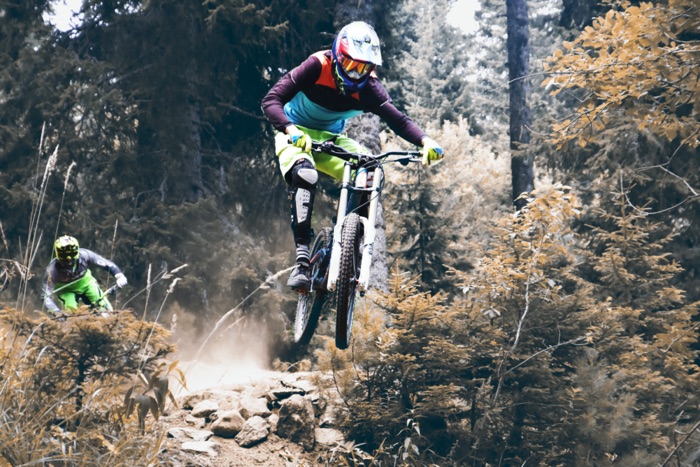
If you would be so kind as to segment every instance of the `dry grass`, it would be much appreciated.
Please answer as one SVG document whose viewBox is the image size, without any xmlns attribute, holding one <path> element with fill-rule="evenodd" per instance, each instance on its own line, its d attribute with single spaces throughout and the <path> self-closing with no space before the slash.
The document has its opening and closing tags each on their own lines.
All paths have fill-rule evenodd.
<svg viewBox="0 0 700 467">
<path fill-rule="evenodd" d="M 3 310 L 0 316 L 0 363 L 2 368 L 0 382 L 0 466 L 38 465 L 93 466 L 167 465 L 167 459 L 158 458 L 164 435 L 153 419 L 145 416 L 149 412 L 156 416 L 161 414 L 169 394 L 168 377 L 176 367 L 163 359 L 175 349 L 167 342 L 168 334 L 159 325 L 138 320 L 125 311 L 106 318 L 95 318 L 86 311 L 62 324 L 48 319 L 32 320 L 15 310 Z"/>
</svg>

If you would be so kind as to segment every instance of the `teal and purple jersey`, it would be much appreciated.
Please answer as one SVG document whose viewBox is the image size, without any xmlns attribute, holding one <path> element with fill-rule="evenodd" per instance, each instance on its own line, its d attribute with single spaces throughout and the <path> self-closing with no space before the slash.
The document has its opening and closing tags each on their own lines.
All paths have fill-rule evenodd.
<svg viewBox="0 0 700 467">
<path fill-rule="evenodd" d="M 339 134 L 343 132 L 347 119 L 363 113 L 372 113 L 378 116 L 398 135 L 414 145 L 419 146 L 425 134 L 413 121 L 394 106 L 386 90 L 373 73 L 367 83 L 359 92 L 347 96 L 338 90 L 332 72 L 331 51 L 314 53 L 298 66 L 283 76 L 270 90 L 262 101 L 262 110 L 275 129 L 282 132 L 291 124 L 313 129 Z"/>
</svg>

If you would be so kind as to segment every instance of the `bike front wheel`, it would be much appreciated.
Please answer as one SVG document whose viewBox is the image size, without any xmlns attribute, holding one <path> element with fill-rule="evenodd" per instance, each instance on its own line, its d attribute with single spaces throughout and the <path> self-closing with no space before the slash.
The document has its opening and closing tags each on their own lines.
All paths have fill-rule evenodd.
<svg viewBox="0 0 700 467">
<path fill-rule="evenodd" d="M 319 318 L 327 297 L 326 278 L 331 242 L 332 229 L 326 228 L 319 233 L 314 242 L 311 252 L 311 287 L 309 292 L 299 294 L 296 309 L 294 331 L 294 343 L 300 345 L 307 345 L 310 341 L 318 324 Z"/>
<path fill-rule="evenodd" d="M 336 346 L 340 349 L 346 349 L 350 343 L 355 301 L 361 257 L 361 248 L 362 228 L 360 217 L 353 212 L 344 219 L 341 242 L 341 257 L 339 275 L 337 285 Z"/>
</svg>

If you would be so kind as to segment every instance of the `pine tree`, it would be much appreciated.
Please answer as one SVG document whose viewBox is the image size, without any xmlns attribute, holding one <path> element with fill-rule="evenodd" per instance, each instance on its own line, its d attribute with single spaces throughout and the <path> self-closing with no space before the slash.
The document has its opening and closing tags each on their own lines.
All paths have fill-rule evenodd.
<svg viewBox="0 0 700 467">
<path fill-rule="evenodd" d="M 398 278 L 377 304 L 392 315 L 392 326 L 385 331 L 363 323 L 360 330 L 373 329 L 350 354 L 331 350 L 328 368 L 334 368 L 347 402 L 347 417 L 363 427 L 351 433 L 386 456 L 401 454 L 401 442 L 416 448 L 408 459 L 417 464 L 434 462 L 440 465 L 540 463 L 546 465 L 563 465 L 659 463 L 672 453 L 683 459 L 697 450 L 697 437 L 676 438 L 675 431 L 693 434 L 700 413 L 695 388 L 698 382 L 697 351 L 698 330 L 693 321 L 700 304 L 687 301 L 683 292 L 671 285 L 680 268 L 660 251 L 669 238 L 666 229 L 625 207 L 624 197 L 618 197 L 618 211 L 603 214 L 608 221 L 582 237 L 570 228 L 578 213 L 576 200 L 565 186 L 532 197 L 525 209 L 501 219 L 488 249 L 475 272 L 453 271 L 464 294 L 451 300 L 419 293 L 414 282 Z"/>
<path fill-rule="evenodd" d="M 697 230 L 689 227 L 696 222 L 695 210 L 686 208 L 696 202 L 699 184 L 697 162 L 698 130 L 695 99 L 697 84 L 697 37 L 700 20 L 694 2 L 673 1 L 660 4 L 613 4 L 611 9 L 550 57 L 551 74 L 541 83 L 554 94 L 570 104 L 571 112 L 556 121 L 554 141 L 560 148 L 548 158 L 565 171 L 564 176 L 581 189 L 585 202 L 594 205 L 609 195 L 608 187 L 625 190 L 630 203 L 638 209 L 657 215 L 663 222 L 675 225 L 678 237 L 665 248 L 680 260 L 685 270 L 676 280 L 687 288 L 690 296 L 697 299 L 698 255 L 695 247 L 700 241 Z"/>
<path fill-rule="evenodd" d="M 469 157 L 469 135 L 476 127 L 469 124 L 471 99 L 466 78 L 466 45 L 455 28 L 447 24 L 445 17 L 451 2 L 443 1 L 417 2 L 411 0 L 401 2 L 391 15 L 391 34 L 387 39 L 388 56 L 386 70 L 388 86 L 396 104 L 445 147 L 447 158 Z M 394 216 L 388 241 L 390 251 L 389 262 L 400 261 L 401 267 L 406 267 L 419 273 L 424 286 L 434 291 L 443 290 L 448 286 L 445 278 L 446 264 L 469 263 L 461 254 L 466 247 L 461 240 L 456 224 L 469 214 L 462 212 L 455 199 L 463 181 L 457 177 L 446 180 L 450 171 L 459 169 L 436 166 L 427 170 L 401 171 L 401 177 L 388 186 L 387 197 L 391 203 L 390 210 L 399 212 L 401 216 Z M 455 137 L 462 144 L 453 144 Z"/>
<path fill-rule="evenodd" d="M 441 143 L 447 156 L 438 166 L 401 168 L 395 164 L 387 168 L 387 185 L 385 191 L 389 264 L 393 267 L 405 268 L 419 274 L 425 290 L 454 292 L 446 273 L 449 267 L 470 269 L 476 260 L 476 245 L 490 235 L 487 226 L 503 210 L 509 196 L 510 167 L 507 158 L 497 156 L 507 151 L 493 143 L 486 143 L 479 137 L 470 138 L 467 120 L 460 119 L 457 123 L 445 123 L 441 129 L 432 130 L 435 139 Z M 385 148 L 400 144 L 394 139 L 388 139 Z"/>
<path fill-rule="evenodd" d="M 677 442 L 672 432 L 698 418 L 698 401 L 691 395 L 697 382 L 696 347 L 698 335 L 693 319 L 697 315 L 698 303 L 688 302 L 683 291 L 673 286 L 673 279 L 682 269 L 662 250 L 671 237 L 661 224 L 649 221 L 626 204 L 624 197 L 618 194 L 614 209 L 601 215 L 607 222 L 591 232 L 592 244 L 586 255 L 586 264 L 593 267 L 592 271 L 583 271 L 582 277 L 591 282 L 598 303 L 593 311 L 591 331 L 595 345 L 585 357 L 579 361 L 569 394 L 575 408 L 584 423 L 573 423 L 581 449 L 607 451 L 631 462 L 643 454 L 650 461 L 655 458 L 660 462 Z M 605 426 L 605 436 L 600 436 L 600 426 Z"/>
<path fill-rule="evenodd" d="M 466 53 L 467 45 L 455 28 L 446 22 L 446 13 L 449 9 L 450 2 L 446 0 L 435 0 L 419 2 L 408 0 L 402 2 L 391 16 L 392 31 L 388 49 L 396 51 L 388 65 L 387 75 L 391 83 L 389 87 L 398 105 L 405 109 L 408 115 L 425 125 L 439 126 L 446 121 L 456 122 L 461 117 L 471 121 L 471 98 L 467 82 Z"/>
</svg>

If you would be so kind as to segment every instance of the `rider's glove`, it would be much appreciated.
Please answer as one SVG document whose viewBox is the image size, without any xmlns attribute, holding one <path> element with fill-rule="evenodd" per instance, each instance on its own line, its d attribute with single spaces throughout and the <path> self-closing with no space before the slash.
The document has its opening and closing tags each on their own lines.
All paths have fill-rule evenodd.
<svg viewBox="0 0 700 467">
<path fill-rule="evenodd" d="M 423 146 L 421 150 L 422 160 L 422 165 L 427 166 L 432 164 L 436 164 L 442 160 L 443 156 L 443 150 L 441 146 L 436 142 L 427 136 L 423 141 Z"/>
<path fill-rule="evenodd" d="M 304 152 L 309 153 L 311 152 L 312 141 L 310 136 L 300 130 L 296 129 L 289 132 L 289 139 L 292 144 L 296 147 L 302 149 Z"/>
<path fill-rule="evenodd" d="M 126 278 L 123 273 L 119 273 L 115 275 L 116 283 L 116 285 L 120 288 L 122 288 L 127 285 L 128 282 Z"/>
</svg>

